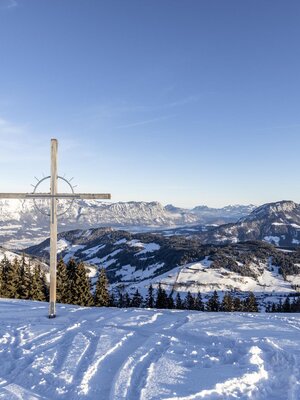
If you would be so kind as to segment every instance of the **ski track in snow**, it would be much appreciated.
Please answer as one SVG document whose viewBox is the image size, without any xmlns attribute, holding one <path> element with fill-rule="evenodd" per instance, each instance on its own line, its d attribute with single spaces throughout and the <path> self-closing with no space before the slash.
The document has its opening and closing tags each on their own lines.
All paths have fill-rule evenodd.
<svg viewBox="0 0 300 400">
<path fill-rule="evenodd" d="M 201 313 L 197 312 L 135 309 L 90 308 L 58 305 L 58 318 L 51 320 L 47 318 L 48 305 L 44 303 L 0 299 L 0 399 L 13 400 L 61 399 L 120 400 L 182 400 L 215 399 L 300 400 L 300 314 L 245 314 Z"/>
</svg>

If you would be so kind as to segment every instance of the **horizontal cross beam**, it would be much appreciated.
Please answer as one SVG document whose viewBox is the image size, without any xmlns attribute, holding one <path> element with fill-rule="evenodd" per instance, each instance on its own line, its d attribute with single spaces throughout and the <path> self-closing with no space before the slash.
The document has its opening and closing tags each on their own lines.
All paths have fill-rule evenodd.
<svg viewBox="0 0 300 400">
<path fill-rule="evenodd" d="M 49 199 L 53 198 L 60 199 L 111 199 L 111 194 L 107 193 L 98 194 L 88 193 L 58 193 L 54 195 L 52 195 L 49 193 L 0 193 L 0 199 Z"/>
</svg>

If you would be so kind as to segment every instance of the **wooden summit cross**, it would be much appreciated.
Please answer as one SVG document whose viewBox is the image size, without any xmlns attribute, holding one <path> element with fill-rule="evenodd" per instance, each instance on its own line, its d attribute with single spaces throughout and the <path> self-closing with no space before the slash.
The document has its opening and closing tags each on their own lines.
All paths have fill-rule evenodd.
<svg viewBox="0 0 300 400">
<path fill-rule="evenodd" d="M 34 201 L 37 199 L 51 199 L 50 208 L 50 213 L 48 214 L 50 217 L 50 293 L 49 314 L 49 318 L 54 318 L 56 315 L 56 278 L 57 256 L 57 200 L 62 199 L 70 199 L 73 201 L 76 199 L 110 199 L 111 195 L 107 193 L 98 194 L 88 193 L 74 193 L 72 185 L 65 178 L 58 176 L 57 169 L 57 155 L 58 143 L 57 139 L 51 139 L 51 175 L 42 179 L 35 187 L 34 193 L 0 193 L 0 199 L 33 199 Z M 72 193 L 57 193 L 57 182 L 59 178 L 65 181 L 69 185 L 72 190 Z M 50 179 L 50 193 L 37 193 L 36 190 L 37 186 L 45 179 Z"/>
</svg>

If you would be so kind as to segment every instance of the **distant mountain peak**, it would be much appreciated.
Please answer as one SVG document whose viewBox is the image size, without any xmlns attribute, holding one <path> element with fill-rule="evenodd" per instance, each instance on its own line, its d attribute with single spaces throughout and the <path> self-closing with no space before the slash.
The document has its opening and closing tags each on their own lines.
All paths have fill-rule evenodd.
<svg viewBox="0 0 300 400">
<path fill-rule="evenodd" d="M 300 245 L 300 205 L 292 201 L 286 200 L 265 204 L 255 209 L 248 215 L 241 218 L 235 223 L 219 226 L 207 232 L 201 233 L 201 238 L 204 243 L 224 244 L 229 243 L 234 243 L 252 240 L 261 240 L 280 246 L 296 246 Z"/>
<path fill-rule="evenodd" d="M 275 217 L 276 218 L 280 216 L 283 217 L 290 216 L 291 213 L 300 211 L 300 205 L 290 200 L 282 200 L 284 201 L 279 201 L 265 204 L 254 209 L 251 214 L 243 218 L 243 221 L 252 220 L 258 218 L 262 219 L 260 218 Z"/>
</svg>

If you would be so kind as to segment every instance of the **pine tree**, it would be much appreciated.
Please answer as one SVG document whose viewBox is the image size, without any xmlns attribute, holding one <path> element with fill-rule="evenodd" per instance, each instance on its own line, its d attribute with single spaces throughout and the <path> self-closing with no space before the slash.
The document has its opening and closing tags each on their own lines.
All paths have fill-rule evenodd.
<svg viewBox="0 0 300 400">
<path fill-rule="evenodd" d="M 27 265 L 25 261 L 25 257 L 23 253 L 21 261 L 19 264 L 19 270 L 18 272 L 19 276 L 19 280 L 17 294 L 17 298 L 22 299 L 29 299 L 30 295 L 31 283 L 31 278 L 32 280 L 30 269 L 30 265 Z"/>
<path fill-rule="evenodd" d="M 154 308 L 155 300 L 154 301 L 154 296 L 153 292 L 154 292 L 152 284 L 150 284 L 146 298 L 145 303 L 145 307 L 148 308 Z"/>
<path fill-rule="evenodd" d="M 271 311 L 271 304 L 272 303 L 268 302 L 265 307 L 265 311 L 266 313 L 270 313 Z"/>
<path fill-rule="evenodd" d="M 157 291 L 157 293 L 155 307 L 161 309 L 167 308 L 167 295 L 165 290 L 161 287 L 161 283 L 159 283 Z"/>
<path fill-rule="evenodd" d="M 67 279 L 68 283 L 67 286 L 65 299 L 66 303 L 71 304 L 75 304 L 75 294 L 76 290 L 77 290 L 75 281 L 76 279 L 76 274 L 77 264 L 73 258 L 71 258 L 68 263 L 67 266 Z"/>
<path fill-rule="evenodd" d="M 127 293 L 129 292 L 125 292 L 124 299 L 124 307 L 128 308 L 131 307 L 131 298 L 129 294 Z"/>
<path fill-rule="evenodd" d="M 41 281 L 43 289 L 44 295 L 46 300 L 44 301 L 49 301 L 49 287 L 46 277 L 45 271 L 43 270 L 41 270 Z"/>
<path fill-rule="evenodd" d="M 218 312 L 220 308 L 219 297 L 217 291 L 215 290 L 211 297 L 209 299 L 207 305 L 207 311 L 216 312 Z"/>
<path fill-rule="evenodd" d="M 119 289 L 118 291 L 118 295 L 116 303 L 117 307 L 121 308 L 125 307 L 125 302 L 124 295 L 122 291 L 122 290 Z"/>
<path fill-rule="evenodd" d="M 13 298 L 17 298 L 17 296 L 19 285 L 20 280 L 19 277 L 19 269 L 20 265 L 18 260 L 15 256 L 15 258 L 12 263 L 8 262 L 6 265 L 6 273 L 5 292 L 4 297 Z"/>
<path fill-rule="evenodd" d="M 184 308 L 190 310 L 194 310 L 195 308 L 195 300 L 193 296 L 191 295 L 190 291 L 188 291 L 186 297 L 184 301 Z"/>
<path fill-rule="evenodd" d="M 99 274 L 98 279 L 96 284 L 96 288 L 94 296 L 94 302 L 95 306 L 103 307 L 108 307 L 110 303 L 110 298 L 108 288 L 108 280 L 106 276 L 105 268 L 101 268 Z"/>
<path fill-rule="evenodd" d="M 131 303 L 131 306 L 136 308 L 140 308 L 142 304 L 143 300 L 143 298 L 139 292 L 138 289 L 137 289 L 133 296 Z"/>
<path fill-rule="evenodd" d="M 295 296 L 293 299 L 293 301 L 291 305 L 291 312 L 300 312 L 300 297 L 297 298 L 297 301 Z"/>
<path fill-rule="evenodd" d="M 67 268 L 62 258 L 58 261 L 57 268 L 57 302 L 60 303 L 68 303 L 69 289 L 69 279 L 68 277 Z"/>
<path fill-rule="evenodd" d="M 283 311 L 282 300 L 280 297 L 279 302 L 276 307 L 276 312 L 282 312 Z"/>
<path fill-rule="evenodd" d="M 250 292 L 244 303 L 244 311 L 251 312 L 258 312 L 258 306 L 256 298 L 252 291 Z"/>
<path fill-rule="evenodd" d="M 294 296 L 293 299 L 293 300 L 290 305 L 290 312 L 296 312 L 296 300 Z"/>
<path fill-rule="evenodd" d="M 33 269 L 31 284 L 30 291 L 30 299 L 38 301 L 46 301 L 45 291 L 44 286 L 40 265 L 36 265 Z"/>
<path fill-rule="evenodd" d="M 226 292 L 223 298 L 221 306 L 221 310 L 225 312 L 230 312 L 234 311 L 234 305 L 232 296 L 228 293 Z"/>
<path fill-rule="evenodd" d="M 204 304 L 202 298 L 202 296 L 200 292 L 198 292 L 196 297 L 195 300 L 195 310 L 202 311 L 204 311 Z"/>
<path fill-rule="evenodd" d="M 112 307 L 116 307 L 117 305 L 117 303 L 114 292 L 111 292 L 109 295 L 109 306 Z"/>
<path fill-rule="evenodd" d="M 283 312 L 287 313 L 291 312 L 291 307 L 290 300 L 289 296 L 287 296 L 284 302 L 282 307 L 283 311 Z"/>
<path fill-rule="evenodd" d="M 73 304 L 84 306 L 91 306 L 93 303 L 93 299 L 91 293 L 91 287 L 89 278 L 85 267 L 83 263 L 79 262 L 75 271 L 75 281 L 74 281 L 76 289 L 75 293 L 73 295 Z"/>
<path fill-rule="evenodd" d="M 184 307 L 183 308 L 183 303 L 179 292 L 177 292 L 175 300 L 175 308 L 178 309 L 183 309 Z"/>
<path fill-rule="evenodd" d="M 173 296 L 173 291 L 171 291 L 167 297 L 167 308 L 170 309 L 174 309 L 175 307 Z"/>
<path fill-rule="evenodd" d="M 2 264 L 2 263 L 0 263 L 0 297 L 3 297 L 4 286 L 3 281 Z"/>
<path fill-rule="evenodd" d="M 242 303 L 240 299 L 241 298 L 235 297 L 234 296 L 233 303 L 233 310 L 237 312 L 238 312 L 242 311 L 243 305 L 242 307 Z"/>
<path fill-rule="evenodd" d="M 1 297 L 7 297 L 6 294 L 7 276 L 8 271 L 10 267 L 10 263 L 5 254 L 4 257 L 2 260 L 0 264 L 1 270 L 0 269 L 1 277 Z"/>
</svg>

